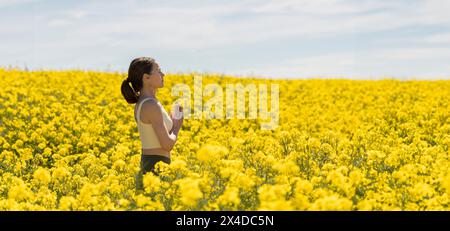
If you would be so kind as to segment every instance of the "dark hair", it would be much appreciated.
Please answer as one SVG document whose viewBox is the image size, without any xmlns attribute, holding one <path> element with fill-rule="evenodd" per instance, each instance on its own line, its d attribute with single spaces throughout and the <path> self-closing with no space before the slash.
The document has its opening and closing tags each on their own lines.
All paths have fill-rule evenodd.
<svg viewBox="0 0 450 231">
<path fill-rule="evenodd" d="M 134 59 L 129 66 L 128 75 L 127 79 L 123 80 L 121 87 L 121 92 L 126 101 L 130 104 L 133 104 L 137 102 L 139 98 L 139 95 L 143 85 L 142 78 L 145 73 L 150 74 L 152 71 L 155 60 L 149 57 L 140 57 Z M 131 82 L 131 87 L 130 85 Z"/>
</svg>

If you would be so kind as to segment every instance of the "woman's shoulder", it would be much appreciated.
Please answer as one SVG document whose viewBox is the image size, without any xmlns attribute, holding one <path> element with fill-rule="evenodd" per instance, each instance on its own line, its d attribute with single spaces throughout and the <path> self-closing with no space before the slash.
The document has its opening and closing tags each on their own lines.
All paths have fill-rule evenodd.
<svg viewBox="0 0 450 231">
<path fill-rule="evenodd" d="M 141 109 L 141 113 L 147 114 L 151 114 L 154 112 L 158 112 L 160 113 L 162 111 L 161 106 L 158 100 L 157 100 L 153 98 L 146 98 L 141 101 L 142 104 Z"/>
<path fill-rule="evenodd" d="M 160 104 L 158 100 L 154 98 L 146 98 L 142 99 L 138 99 L 140 100 L 136 103 L 141 107 L 141 111 L 146 109 L 149 108 L 151 109 L 153 107 L 160 106 Z"/>
<path fill-rule="evenodd" d="M 140 114 L 141 121 L 145 123 L 151 123 L 151 121 L 156 119 L 158 121 L 159 116 L 157 115 L 162 115 L 162 110 L 159 104 L 153 100 L 145 100 L 145 102 L 143 102 L 141 107 Z"/>
</svg>

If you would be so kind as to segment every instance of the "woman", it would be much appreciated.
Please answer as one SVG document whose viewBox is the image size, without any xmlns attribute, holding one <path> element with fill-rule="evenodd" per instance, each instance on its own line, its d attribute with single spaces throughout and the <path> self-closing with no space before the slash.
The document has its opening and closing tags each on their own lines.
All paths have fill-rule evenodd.
<svg viewBox="0 0 450 231">
<path fill-rule="evenodd" d="M 142 152 L 140 166 L 140 170 L 136 177 L 137 189 L 143 189 L 142 181 L 143 175 L 150 171 L 157 175 L 155 168 L 156 163 L 160 161 L 170 164 L 170 152 L 175 144 L 183 122 L 183 117 L 177 119 L 168 114 L 156 97 L 157 89 L 164 87 L 164 75 L 161 71 L 159 66 L 154 59 L 147 57 L 140 57 L 133 60 L 129 67 L 128 78 L 123 81 L 121 87 L 122 94 L 126 101 L 131 104 L 136 104 L 134 112 L 142 147 Z M 180 107 L 180 113 L 183 109 Z"/>
</svg>

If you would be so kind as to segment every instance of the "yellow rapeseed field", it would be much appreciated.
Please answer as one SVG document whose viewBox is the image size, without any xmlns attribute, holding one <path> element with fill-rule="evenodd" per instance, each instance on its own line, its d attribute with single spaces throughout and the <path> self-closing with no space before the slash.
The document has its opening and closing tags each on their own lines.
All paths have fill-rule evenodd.
<svg viewBox="0 0 450 231">
<path fill-rule="evenodd" d="M 0 68 L 0 210 L 450 210 L 450 81 L 348 80 L 344 79 L 328 80 L 315 79 L 303 80 L 265 80 L 216 75 L 203 75 L 203 82 L 220 84 L 249 83 L 279 84 L 279 126 L 273 130 L 261 130 L 259 119 L 185 119 L 178 141 L 171 153 L 172 164 L 158 163 L 159 177 L 149 173 L 144 176 L 144 191 L 135 190 L 135 175 L 139 169 L 140 154 L 140 142 L 133 114 L 134 105 L 128 105 L 120 93 L 120 84 L 127 74 L 74 71 L 26 71 Z M 170 88 L 177 83 L 193 84 L 193 74 L 168 74 L 165 78 L 165 87 L 158 92 L 157 96 L 168 111 L 175 98 L 171 94 Z"/>
</svg>

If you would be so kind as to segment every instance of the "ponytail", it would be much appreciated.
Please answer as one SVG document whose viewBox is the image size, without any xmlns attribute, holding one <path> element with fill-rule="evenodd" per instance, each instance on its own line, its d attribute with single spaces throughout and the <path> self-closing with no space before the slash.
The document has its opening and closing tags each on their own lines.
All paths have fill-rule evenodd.
<svg viewBox="0 0 450 231">
<path fill-rule="evenodd" d="M 121 92 L 126 101 L 130 104 L 132 104 L 137 103 L 138 99 L 138 96 L 130 84 L 129 80 L 127 79 L 125 79 L 122 83 L 121 88 Z"/>
</svg>

